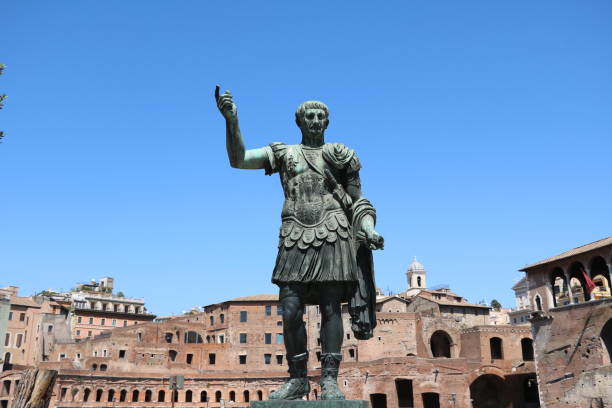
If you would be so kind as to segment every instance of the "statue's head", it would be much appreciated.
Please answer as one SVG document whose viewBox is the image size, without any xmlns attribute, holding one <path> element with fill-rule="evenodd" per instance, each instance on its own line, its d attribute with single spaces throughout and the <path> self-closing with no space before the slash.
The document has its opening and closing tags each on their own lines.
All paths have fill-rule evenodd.
<svg viewBox="0 0 612 408">
<path fill-rule="evenodd" d="M 303 134 L 317 135 L 322 134 L 329 124 L 329 112 L 328 108 L 324 103 L 317 101 L 306 101 L 298 107 L 295 113 L 295 117 L 296 123 L 301 130 Z"/>
</svg>

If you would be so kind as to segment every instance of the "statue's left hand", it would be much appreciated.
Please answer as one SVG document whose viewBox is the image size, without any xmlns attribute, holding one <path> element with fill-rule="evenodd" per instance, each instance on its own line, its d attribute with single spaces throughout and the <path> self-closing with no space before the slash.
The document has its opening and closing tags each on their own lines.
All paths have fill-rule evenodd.
<svg viewBox="0 0 612 408">
<path fill-rule="evenodd" d="M 365 243 L 369 249 L 373 250 L 380 249 L 384 249 L 384 237 L 374 230 L 364 231 L 365 239 Z"/>
</svg>

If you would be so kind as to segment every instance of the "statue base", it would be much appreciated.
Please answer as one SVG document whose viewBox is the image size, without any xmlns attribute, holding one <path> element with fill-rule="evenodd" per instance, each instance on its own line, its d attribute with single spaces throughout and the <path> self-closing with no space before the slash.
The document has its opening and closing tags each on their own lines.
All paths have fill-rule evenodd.
<svg viewBox="0 0 612 408">
<path fill-rule="evenodd" d="M 312 401 L 304 400 L 270 400 L 268 401 L 253 401 L 250 405 L 251 408 L 368 408 L 369 404 L 366 400 L 316 400 Z"/>
</svg>

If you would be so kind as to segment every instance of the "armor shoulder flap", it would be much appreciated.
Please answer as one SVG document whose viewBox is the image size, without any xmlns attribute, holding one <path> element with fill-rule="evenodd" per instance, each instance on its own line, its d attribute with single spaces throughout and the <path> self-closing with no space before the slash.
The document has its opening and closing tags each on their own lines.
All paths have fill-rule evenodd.
<svg viewBox="0 0 612 408">
<path fill-rule="evenodd" d="M 337 169 L 345 169 L 350 172 L 357 172 L 361 167 L 359 160 L 354 150 L 349 148 L 345 145 L 340 143 L 329 143 L 324 145 L 323 150 L 323 157 L 328 163 Z"/>
</svg>

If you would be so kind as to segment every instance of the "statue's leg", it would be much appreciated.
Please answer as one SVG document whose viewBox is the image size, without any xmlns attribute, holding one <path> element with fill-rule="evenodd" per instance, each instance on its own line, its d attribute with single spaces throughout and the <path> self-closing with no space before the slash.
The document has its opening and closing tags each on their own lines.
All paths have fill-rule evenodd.
<svg viewBox="0 0 612 408">
<path fill-rule="evenodd" d="M 283 310 L 283 327 L 284 341 L 287 354 L 287 360 L 289 368 L 290 379 L 280 388 L 270 394 L 270 399 L 281 399 L 286 400 L 299 399 L 310 392 L 310 388 L 307 376 L 307 367 L 308 355 L 306 346 L 307 342 L 305 325 L 303 319 L 304 303 L 299 288 L 292 285 L 285 285 L 280 287 L 279 300 Z"/>
<path fill-rule="evenodd" d="M 332 400 L 345 399 L 344 395 L 339 389 L 337 385 L 337 380 L 340 362 L 342 359 L 341 348 L 344 334 L 340 302 L 344 288 L 339 284 L 332 283 L 322 286 L 320 304 L 319 306 L 322 318 L 321 331 L 322 354 L 321 357 L 322 370 L 320 383 L 322 390 L 321 399 Z"/>
</svg>

